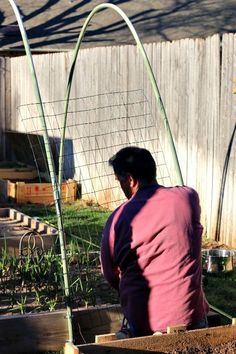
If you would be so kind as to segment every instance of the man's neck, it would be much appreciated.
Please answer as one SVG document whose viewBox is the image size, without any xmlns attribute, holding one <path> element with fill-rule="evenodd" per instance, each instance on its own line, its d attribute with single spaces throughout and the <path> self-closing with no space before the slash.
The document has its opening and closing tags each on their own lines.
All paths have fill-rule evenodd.
<svg viewBox="0 0 236 354">
<path fill-rule="evenodd" d="M 139 181 L 138 183 L 138 187 L 137 190 L 141 189 L 142 188 L 148 187 L 153 185 L 157 185 L 158 184 L 156 179 L 151 180 L 153 181 L 146 183 L 148 182 L 143 182 Z"/>
</svg>

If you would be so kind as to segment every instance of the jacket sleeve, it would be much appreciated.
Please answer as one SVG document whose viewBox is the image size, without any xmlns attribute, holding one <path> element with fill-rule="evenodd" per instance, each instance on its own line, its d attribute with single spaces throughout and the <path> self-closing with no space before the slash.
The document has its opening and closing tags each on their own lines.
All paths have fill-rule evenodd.
<svg viewBox="0 0 236 354">
<path fill-rule="evenodd" d="M 110 218 L 108 220 L 105 226 L 103 233 L 101 245 L 101 255 L 100 253 L 101 269 L 103 274 L 105 278 L 112 287 L 118 290 L 119 289 L 120 273 L 119 267 L 115 264 L 114 257 L 113 257 L 115 237 L 115 233 L 113 223 L 114 214 L 112 214 Z"/>
</svg>

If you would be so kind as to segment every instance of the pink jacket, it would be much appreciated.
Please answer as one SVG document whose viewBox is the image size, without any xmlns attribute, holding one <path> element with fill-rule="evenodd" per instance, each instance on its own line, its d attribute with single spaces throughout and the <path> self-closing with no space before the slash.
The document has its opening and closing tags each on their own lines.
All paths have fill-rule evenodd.
<svg viewBox="0 0 236 354">
<path fill-rule="evenodd" d="M 113 212 L 106 224 L 103 235 L 101 247 L 101 261 L 103 274 L 109 283 L 114 287 L 119 289 L 121 305 L 125 315 L 131 325 L 141 335 L 146 335 L 156 331 L 166 331 L 167 326 L 195 324 L 204 318 L 208 310 L 208 305 L 202 289 L 201 252 L 201 243 L 202 227 L 200 223 L 200 210 L 198 194 L 192 189 L 188 187 L 172 187 L 168 188 L 157 185 L 153 185 L 141 189 L 126 202 Z"/>
</svg>

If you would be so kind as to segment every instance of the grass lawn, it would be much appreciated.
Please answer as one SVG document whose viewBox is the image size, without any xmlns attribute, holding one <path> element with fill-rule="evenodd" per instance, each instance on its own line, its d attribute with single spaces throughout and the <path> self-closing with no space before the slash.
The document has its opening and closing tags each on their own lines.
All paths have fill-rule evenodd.
<svg viewBox="0 0 236 354">
<path fill-rule="evenodd" d="M 73 204 L 62 205 L 62 211 L 67 244 L 68 243 L 73 240 L 78 242 L 78 245 L 88 248 L 96 250 L 100 250 L 100 245 L 102 233 L 103 228 L 106 221 L 111 212 L 105 209 L 102 209 L 95 205 L 89 205 L 81 201 L 77 201 Z M 56 211 L 54 207 L 42 206 L 28 204 L 20 207 L 20 210 L 27 215 L 41 218 L 45 222 L 57 226 L 57 222 Z"/>
<path fill-rule="evenodd" d="M 236 317 L 236 269 L 232 273 L 228 273 L 220 275 L 206 275 L 206 280 L 207 284 L 204 287 L 204 289 L 208 302 L 215 307 L 225 312 L 232 317 Z M 225 324 L 231 323 L 231 320 L 227 319 L 226 317 L 222 317 L 222 323 Z"/>
</svg>

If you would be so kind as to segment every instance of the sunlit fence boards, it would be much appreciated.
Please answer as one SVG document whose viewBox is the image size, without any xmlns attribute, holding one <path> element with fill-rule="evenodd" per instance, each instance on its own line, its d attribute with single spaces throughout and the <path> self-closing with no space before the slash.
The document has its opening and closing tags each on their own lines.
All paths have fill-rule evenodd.
<svg viewBox="0 0 236 354">
<path fill-rule="evenodd" d="M 202 212 L 202 222 L 205 228 L 204 233 L 210 238 L 215 238 L 219 200 L 223 195 L 220 241 L 236 247 L 236 215 L 234 203 L 236 193 L 235 178 L 236 164 L 235 140 L 232 144 L 230 156 L 227 154 L 236 119 L 236 96 L 232 94 L 233 88 L 233 80 L 236 76 L 236 34 L 226 34 L 221 38 L 217 35 L 203 39 L 185 39 L 173 42 L 153 43 L 144 45 L 151 63 L 164 104 L 172 131 L 185 183 L 197 189 L 201 198 Z M 68 129 L 66 134 L 68 154 L 74 154 L 74 166 L 69 160 L 67 165 L 80 181 L 94 179 L 86 184 L 88 189 L 92 187 L 94 196 L 101 188 L 106 190 L 106 198 L 110 198 L 108 185 L 104 188 L 106 177 L 98 178 L 100 173 L 109 173 L 105 163 L 115 150 L 127 144 L 145 146 L 152 151 L 161 167 L 159 173 L 160 181 L 167 185 L 176 183 L 176 175 L 160 111 L 147 76 L 141 56 L 136 46 L 117 46 L 82 49 L 79 54 L 72 85 L 70 117 L 68 119 Z M 73 53 L 33 55 L 42 97 L 50 122 L 49 134 L 54 141 L 59 140 L 63 123 L 62 116 L 67 80 Z M 27 132 L 36 131 L 34 126 L 35 122 L 30 112 L 35 101 L 30 74 L 25 57 L 10 58 L 11 81 L 6 81 L 6 88 L 11 87 L 10 96 L 11 115 L 6 115 L 4 126 L 7 130 L 26 131 L 24 119 L 27 119 Z M 222 193 L 222 176 L 227 156 L 228 156 L 228 167 Z M 21 106 L 27 107 L 27 113 L 23 113 Z M 3 94 L 1 90 L 1 103 Z M 60 104 L 54 103 L 62 100 Z"/>
</svg>

